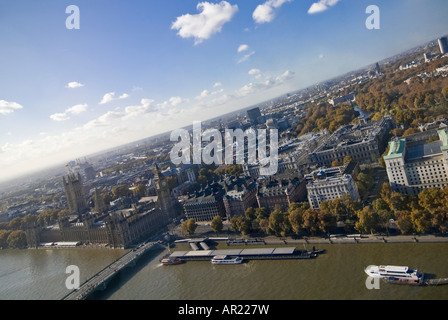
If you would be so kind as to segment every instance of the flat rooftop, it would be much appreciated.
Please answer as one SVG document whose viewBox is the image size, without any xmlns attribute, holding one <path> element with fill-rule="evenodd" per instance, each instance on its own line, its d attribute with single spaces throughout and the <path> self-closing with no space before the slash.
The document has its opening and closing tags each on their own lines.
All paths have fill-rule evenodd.
<svg viewBox="0 0 448 320">
<path fill-rule="evenodd" d="M 211 257 L 219 255 L 240 256 L 252 256 L 275 255 L 293 255 L 296 249 L 295 247 L 282 247 L 280 248 L 265 248 L 243 249 L 234 249 L 212 250 L 183 251 L 177 251 L 173 252 L 170 256 L 171 258 L 206 257 Z"/>
<path fill-rule="evenodd" d="M 406 160 L 409 161 L 419 159 L 425 157 L 429 157 L 442 154 L 441 147 L 443 142 L 439 141 L 434 141 L 434 142 L 418 145 L 410 147 L 407 148 Z"/>
</svg>

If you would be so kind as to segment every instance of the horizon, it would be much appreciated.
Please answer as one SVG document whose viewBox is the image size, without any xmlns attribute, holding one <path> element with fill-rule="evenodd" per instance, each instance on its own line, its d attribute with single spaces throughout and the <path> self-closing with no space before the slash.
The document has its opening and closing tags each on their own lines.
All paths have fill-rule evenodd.
<svg viewBox="0 0 448 320">
<path fill-rule="evenodd" d="M 195 121 L 205 121 L 261 104 L 291 92 L 299 91 L 389 58 L 448 34 L 448 22 L 442 17 L 448 6 L 446 1 L 375 1 L 381 12 L 381 29 L 369 31 L 364 24 L 368 16 L 364 11 L 371 2 L 348 0 L 324 1 L 272 0 L 251 2 L 231 1 L 135 1 L 131 5 L 123 1 L 105 2 L 77 1 L 80 20 L 79 29 L 67 29 L 66 22 L 71 15 L 65 12 L 70 2 L 49 0 L 38 3 L 27 1 L 7 1 L 0 4 L 0 39 L 4 45 L 0 65 L 4 76 L 0 81 L 0 183 L 45 170 L 68 161 L 128 145 L 190 125 Z"/>
</svg>

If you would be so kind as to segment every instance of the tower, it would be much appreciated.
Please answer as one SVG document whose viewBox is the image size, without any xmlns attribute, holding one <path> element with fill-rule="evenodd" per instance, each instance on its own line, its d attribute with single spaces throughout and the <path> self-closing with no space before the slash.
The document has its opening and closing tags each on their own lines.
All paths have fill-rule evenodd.
<svg viewBox="0 0 448 320">
<path fill-rule="evenodd" d="M 443 37 L 437 40 L 439 45 L 440 51 L 442 55 L 447 53 L 448 51 L 448 41 L 447 37 Z"/>
<path fill-rule="evenodd" d="M 175 217 L 175 212 L 173 202 L 171 198 L 170 190 L 165 177 L 160 171 L 157 164 L 156 164 L 154 172 L 154 182 L 156 191 L 158 198 L 158 202 L 159 206 L 163 213 L 171 217 Z"/>
<path fill-rule="evenodd" d="M 82 181 L 79 172 L 76 177 L 74 174 L 68 176 L 67 179 L 63 176 L 63 182 L 66 195 L 69 212 L 71 214 L 75 213 L 81 216 L 88 208 L 84 195 L 83 190 Z"/>
</svg>

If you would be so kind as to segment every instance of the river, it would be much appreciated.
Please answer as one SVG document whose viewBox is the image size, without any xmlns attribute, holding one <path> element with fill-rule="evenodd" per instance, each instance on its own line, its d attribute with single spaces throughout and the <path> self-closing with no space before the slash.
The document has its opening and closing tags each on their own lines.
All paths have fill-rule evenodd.
<svg viewBox="0 0 448 320">
<path fill-rule="evenodd" d="M 110 283 L 107 290 L 95 295 L 94 299 L 123 300 L 296 300 L 335 299 L 352 300 L 363 299 L 386 300 L 394 299 L 437 300 L 448 300 L 448 285 L 435 287 L 417 287 L 387 284 L 381 281 L 378 289 L 368 289 L 366 285 L 367 277 L 363 270 L 369 264 L 380 264 L 405 265 L 416 268 L 432 277 L 448 277 L 448 243 L 370 243 L 368 244 L 322 244 L 315 247 L 327 250 L 315 259 L 305 260 L 250 261 L 239 265 L 212 265 L 208 262 L 191 261 L 177 266 L 162 266 L 159 260 L 167 251 L 156 251 L 147 254 L 134 269 L 126 272 Z M 65 286 L 66 275 L 65 268 L 69 265 L 77 265 L 80 269 L 81 283 L 123 254 L 125 250 L 97 249 L 58 249 L 52 250 L 41 249 L 20 251 L 12 250 L 0 250 L 0 299 L 59 299 L 68 292 Z"/>
</svg>

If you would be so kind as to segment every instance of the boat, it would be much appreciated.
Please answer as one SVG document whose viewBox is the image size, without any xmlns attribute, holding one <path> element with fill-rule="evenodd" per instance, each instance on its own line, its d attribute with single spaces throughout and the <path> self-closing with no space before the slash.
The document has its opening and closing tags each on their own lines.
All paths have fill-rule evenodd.
<svg viewBox="0 0 448 320">
<path fill-rule="evenodd" d="M 164 265 L 175 265 L 183 263 L 183 260 L 176 258 L 172 259 L 174 258 L 164 258 L 159 261 Z"/>
<path fill-rule="evenodd" d="M 235 264 L 241 264 L 243 261 L 244 260 L 240 257 L 231 257 L 226 255 L 223 255 L 219 256 L 214 256 L 211 261 L 212 264 L 226 265 Z"/>
<path fill-rule="evenodd" d="M 413 283 L 417 284 L 423 282 L 423 274 L 419 273 L 417 269 L 412 269 L 406 266 L 402 266 L 382 265 L 378 266 L 374 265 L 370 265 L 365 268 L 365 273 L 373 278 L 379 278 L 383 279 L 387 282 L 394 283 L 404 283 L 409 284 Z"/>
</svg>

